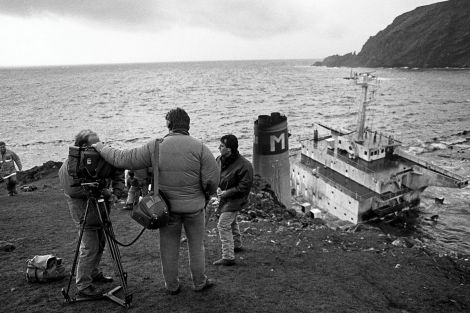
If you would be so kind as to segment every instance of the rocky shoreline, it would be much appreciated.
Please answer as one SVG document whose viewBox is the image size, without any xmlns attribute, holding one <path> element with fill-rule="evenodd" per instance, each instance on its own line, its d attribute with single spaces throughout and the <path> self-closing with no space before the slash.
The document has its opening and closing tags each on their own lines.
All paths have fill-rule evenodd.
<svg viewBox="0 0 470 313">
<path fill-rule="evenodd" d="M 405 227 L 405 216 L 383 224 L 335 225 L 326 219 L 315 219 L 284 208 L 279 204 L 265 182 L 258 178 L 250 195 L 250 204 L 241 214 L 240 229 L 243 235 L 246 250 L 236 256 L 237 265 L 228 269 L 212 266 L 212 261 L 220 258 L 220 243 L 218 239 L 215 216 L 209 216 L 207 228 L 206 251 L 208 275 L 217 281 L 216 288 L 202 295 L 191 292 L 186 249 L 183 243 L 180 264 L 183 290 L 177 297 L 169 296 L 164 292 L 158 249 L 158 232 L 147 231 L 132 247 L 121 249 L 123 264 L 129 274 L 128 281 L 135 298 L 132 308 L 136 312 L 162 311 L 169 312 L 225 312 L 230 304 L 231 312 L 404 312 L 461 312 L 470 310 L 470 260 L 462 256 L 440 255 L 428 249 L 424 241 L 420 243 L 417 237 L 410 236 L 412 229 Z M 26 282 L 24 275 L 25 261 L 35 255 L 53 254 L 64 259 L 67 269 L 71 267 L 77 234 L 69 215 L 58 180 L 57 172 L 61 163 L 51 161 L 17 174 L 20 182 L 37 187 L 33 192 L 22 192 L 16 197 L 9 197 L 0 192 L 0 240 L 15 245 L 0 251 L 0 268 L 4 287 L 0 292 L 0 297 L 10 300 L 3 305 L 6 312 L 75 312 L 77 308 L 89 312 L 116 310 L 115 304 L 104 301 L 65 305 L 60 293 L 67 281 L 39 285 Z M 121 203 L 112 214 L 112 220 L 118 239 L 129 243 L 140 230 L 140 226 L 132 221 Z M 108 254 L 103 262 L 104 270 L 112 274 L 112 262 Z M 407 218 L 412 218 L 414 213 L 408 212 Z"/>
<path fill-rule="evenodd" d="M 294 209 L 288 209 L 280 203 L 266 181 L 256 175 L 249 199 L 249 204 L 239 213 L 242 221 L 255 223 L 264 222 L 275 223 L 281 230 L 285 229 L 296 232 L 301 231 L 312 231 L 326 228 L 345 233 L 354 233 L 366 230 L 376 232 L 378 236 L 387 236 L 389 243 L 398 246 L 423 250 L 430 254 L 448 256 L 442 252 L 429 249 L 424 238 L 414 231 L 418 213 L 412 209 L 400 212 L 385 219 L 377 220 L 362 224 L 355 225 L 345 221 L 340 220 L 330 214 L 323 214 L 321 218 L 315 218 Z M 22 191 L 33 191 L 38 188 L 47 189 L 50 185 L 37 186 L 36 182 L 49 179 L 57 174 L 62 162 L 48 161 L 43 164 L 24 171 L 17 172 L 18 180 Z M 470 256 L 456 253 L 448 254 L 455 259 L 468 261 Z M 449 150 L 426 148 L 427 152 L 437 152 L 442 153 Z M 298 205 L 302 199 L 293 198 L 293 202 Z M 211 207 L 209 211 L 214 212 L 215 207 Z M 212 220 L 216 218 L 211 216 Z"/>
<path fill-rule="evenodd" d="M 46 177 L 54 174 L 58 172 L 59 168 L 62 166 L 63 162 L 48 161 L 39 166 L 34 166 L 34 167 L 24 171 L 17 171 L 17 179 L 20 185 L 23 185 L 40 180 Z"/>
</svg>

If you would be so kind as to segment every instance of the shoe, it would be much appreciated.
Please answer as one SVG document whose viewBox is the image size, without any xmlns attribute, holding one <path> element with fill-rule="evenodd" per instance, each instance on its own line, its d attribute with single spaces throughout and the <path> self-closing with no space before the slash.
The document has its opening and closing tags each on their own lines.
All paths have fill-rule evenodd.
<svg viewBox="0 0 470 313">
<path fill-rule="evenodd" d="M 108 283 L 113 282 L 113 278 L 109 276 L 104 276 L 102 272 L 100 272 L 97 276 L 93 277 L 93 282 Z"/>
<path fill-rule="evenodd" d="M 243 247 L 235 247 L 234 250 L 235 253 L 241 252 L 245 250 Z"/>
<path fill-rule="evenodd" d="M 79 296 L 77 297 L 84 298 L 95 299 L 103 297 L 103 291 L 98 288 L 97 288 L 92 285 L 91 285 L 86 288 L 82 290 L 79 290 L 77 294 Z"/>
<path fill-rule="evenodd" d="M 231 266 L 235 265 L 235 260 L 227 259 L 223 259 L 223 258 L 218 260 L 214 262 L 213 261 L 213 265 L 220 265 L 227 266 Z"/>
<path fill-rule="evenodd" d="M 166 292 L 167 294 L 172 295 L 176 295 L 180 293 L 181 291 L 181 285 L 179 285 L 177 289 L 172 291 L 167 289 Z"/>
<path fill-rule="evenodd" d="M 205 283 L 202 287 L 196 288 L 193 290 L 196 292 L 201 292 L 209 289 L 213 287 L 214 285 L 215 287 L 215 282 L 210 279 L 207 279 Z"/>
</svg>

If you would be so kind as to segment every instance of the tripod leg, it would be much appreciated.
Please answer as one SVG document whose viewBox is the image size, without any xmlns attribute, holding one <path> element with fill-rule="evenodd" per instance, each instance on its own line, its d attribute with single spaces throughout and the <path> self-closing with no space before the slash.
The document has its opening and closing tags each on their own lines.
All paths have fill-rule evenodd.
<svg viewBox="0 0 470 313">
<path fill-rule="evenodd" d="M 121 261 L 120 257 L 120 253 L 116 243 L 112 238 L 114 238 L 114 234 L 112 226 L 106 206 L 104 199 L 98 200 L 99 212 L 105 233 L 105 235 L 111 255 L 114 261 L 115 269 L 116 272 L 119 276 L 124 286 L 127 282 L 127 280 L 122 281 L 122 277 L 126 278 L 123 270 Z M 125 289 L 125 286 L 122 287 Z"/>
<path fill-rule="evenodd" d="M 106 231 L 109 244 L 110 251 L 112 256 L 115 261 L 116 269 L 119 274 L 121 281 L 124 293 L 126 294 L 128 293 L 127 288 L 127 273 L 124 271 L 121 260 L 120 252 L 117 245 L 112 238 L 114 238 L 114 234 L 112 228 L 107 228 Z"/>
<path fill-rule="evenodd" d="M 78 256 L 81 243 L 85 227 L 88 214 L 88 212 L 90 200 L 88 200 L 87 203 L 82 224 L 80 228 L 79 236 L 77 244 L 75 251 L 74 259 L 72 267 L 68 284 L 67 289 L 67 290 L 62 289 L 61 291 L 67 303 L 71 301 L 69 294 L 72 279 L 73 279 L 78 261 Z"/>
<path fill-rule="evenodd" d="M 112 226 L 106 206 L 106 202 L 102 199 L 97 200 L 97 206 L 99 214 L 100 219 L 102 223 L 104 229 L 105 235 L 108 245 L 108 247 L 114 262 L 115 271 L 119 276 L 121 281 L 122 287 L 125 297 L 124 306 L 128 307 L 132 299 L 132 295 L 128 294 L 127 283 L 127 275 L 124 271 L 122 265 L 120 254 L 118 247 L 116 243 L 113 239 L 114 238 L 114 234 Z M 123 305 L 122 302 L 118 302 L 114 299 L 116 298 L 112 293 L 105 294 L 109 298 L 119 304 Z"/>
</svg>

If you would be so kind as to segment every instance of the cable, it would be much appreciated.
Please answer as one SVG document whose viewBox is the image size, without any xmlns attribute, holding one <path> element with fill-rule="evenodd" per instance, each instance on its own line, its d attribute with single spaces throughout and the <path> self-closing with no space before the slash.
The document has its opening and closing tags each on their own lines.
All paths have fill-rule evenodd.
<svg viewBox="0 0 470 313">
<path fill-rule="evenodd" d="M 108 233 L 109 237 L 115 242 L 119 245 L 124 247 L 128 247 L 135 243 L 141 236 L 144 232 L 146 228 L 144 226 L 143 228 L 134 240 L 128 244 L 124 244 L 119 241 L 115 238 L 114 234 Z"/>
</svg>

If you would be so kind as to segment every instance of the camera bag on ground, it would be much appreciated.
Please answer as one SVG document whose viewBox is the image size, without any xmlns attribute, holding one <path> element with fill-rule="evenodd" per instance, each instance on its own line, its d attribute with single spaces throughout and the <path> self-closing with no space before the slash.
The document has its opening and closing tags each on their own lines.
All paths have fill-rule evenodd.
<svg viewBox="0 0 470 313">
<path fill-rule="evenodd" d="M 160 140 L 156 140 L 154 156 L 155 161 L 153 171 L 153 176 L 152 191 L 145 196 L 136 204 L 134 204 L 131 214 L 132 218 L 147 229 L 157 229 L 167 225 L 169 218 L 169 204 L 163 194 L 158 190 L 158 178 L 159 146 Z"/>
<path fill-rule="evenodd" d="M 63 279 L 66 275 L 64 266 L 62 263 L 62 259 L 56 257 L 52 255 L 45 255 L 39 256 L 37 255 L 27 261 L 26 278 L 28 282 L 49 282 Z"/>
</svg>

